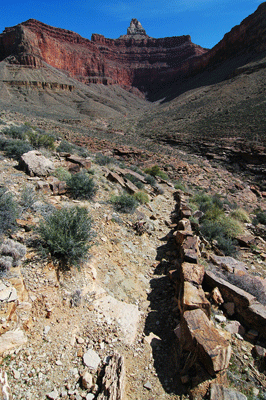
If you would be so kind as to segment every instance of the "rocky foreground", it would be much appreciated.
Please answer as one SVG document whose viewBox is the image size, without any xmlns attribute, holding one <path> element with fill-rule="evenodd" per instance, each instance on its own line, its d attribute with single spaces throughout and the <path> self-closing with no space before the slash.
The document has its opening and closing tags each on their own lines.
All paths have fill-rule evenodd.
<svg viewBox="0 0 266 400">
<path fill-rule="evenodd" d="M 220 195 L 251 213 L 258 207 L 266 211 L 265 194 L 253 185 L 202 158 L 191 158 L 190 163 L 162 155 L 160 159 L 171 179 L 167 180 L 157 177 L 156 185 L 151 186 L 139 172 L 133 171 L 135 165 L 142 169 L 159 161 L 154 154 L 124 147 L 114 148 L 106 141 L 102 153 L 109 154 L 108 165 L 100 166 L 93 151 L 86 159 L 74 154 L 45 152 L 45 164 L 37 161 L 37 170 L 24 155 L 20 164 L 1 153 L 1 183 L 20 201 L 25 186 L 32 189 L 35 196 L 32 208 L 24 210 L 17 220 L 18 230 L 5 238 L 5 244 L 20 250 L 16 262 L 2 278 L 0 289 L 1 313 L 0 351 L 1 355 L 2 390 L 7 379 L 10 389 L 9 399 L 148 399 L 229 399 L 264 398 L 266 385 L 265 372 L 266 337 L 265 288 L 266 247 L 265 226 L 246 223 L 244 232 L 238 237 L 237 256 L 225 257 L 215 242 L 210 243 L 197 231 L 199 211 L 192 211 L 189 200 L 200 187 L 207 193 Z M 58 208 L 74 205 L 86 206 L 93 220 L 91 244 L 88 260 L 78 269 L 60 270 L 55 259 L 41 253 L 36 229 L 42 217 L 41 211 L 52 206 Z M 80 169 L 94 171 L 93 178 L 97 185 L 97 191 L 92 200 L 73 200 L 69 195 L 65 183 L 52 176 L 59 166 L 76 174 Z M 116 194 L 138 192 L 136 186 L 127 179 L 128 172 L 142 180 L 149 203 L 139 204 L 133 213 L 117 212 L 109 199 Z M 185 188 L 177 190 L 171 182 L 180 178 Z M 251 286 L 261 290 L 255 295 L 249 292 Z M 239 286 L 240 279 L 247 283 L 244 288 Z M 34 150 L 37 160 L 44 156 Z M 9 126 L 11 121 L 3 120 L 3 126 Z"/>
</svg>

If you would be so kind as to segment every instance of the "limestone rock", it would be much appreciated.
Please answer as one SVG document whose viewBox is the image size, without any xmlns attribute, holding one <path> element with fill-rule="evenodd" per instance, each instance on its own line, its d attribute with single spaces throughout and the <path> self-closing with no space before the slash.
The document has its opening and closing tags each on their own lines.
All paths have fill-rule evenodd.
<svg viewBox="0 0 266 400">
<path fill-rule="evenodd" d="M 86 352 L 83 356 L 83 361 L 86 366 L 91 370 L 97 370 L 99 364 L 101 360 L 97 353 L 93 350 L 91 349 L 87 351 Z"/>
<path fill-rule="evenodd" d="M 7 351 L 12 349 L 23 345 L 27 343 L 27 339 L 22 330 L 18 329 L 14 330 L 16 331 L 9 331 L 5 333 L 0 336 L 0 354 L 2 354 Z"/>
<path fill-rule="evenodd" d="M 93 384 L 92 376 L 88 371 L 84 371 L 86 372 L 82 375 L 82 387 L 85 389 L 90 390 Z"/>
<path fill-rule="evenodd" d="M 137 19 L 133 18 L 130 23 L 130 25 L 128 29 L 127 30 L 127 35 L 130 36 L 134 36 L 134 37 L 138 36 L 143 37 L 147 36 L 147 35 L 144 29 L 141 24 Z"/>
<path fill-rule="evenodd" d="M 54 171 L 55 168 L 53 162 L 43 156 L 40 152 L 36 150 L 33 150 L 23 154 L 20 159 L 19 164 L 20 169 L 21 169 L 31 176 L 46 176 L 50 174 Z"/>
</svg>

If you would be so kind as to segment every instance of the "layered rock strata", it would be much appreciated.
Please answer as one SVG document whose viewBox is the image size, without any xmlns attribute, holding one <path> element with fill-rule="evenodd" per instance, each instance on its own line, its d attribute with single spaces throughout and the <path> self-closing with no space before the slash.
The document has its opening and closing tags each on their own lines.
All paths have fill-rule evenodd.
<svg viewBox="0 0 266 400">
<path fill-rule="evenodd" d="M 108 39 L 99 34 L 93 34 L 90 41 L 73 32 L 62 29 L 55 28 L 32 19 L 13 27 L 6 28 L 0 36 L 0 61 L 6 60 L 10 63 L 37 68 L 41 68 L 46 63 L 65 72 L 70 76 L 84 83 L 118 84 L 126 88 L 134 86 L 145 91 L 148 85 L 158 80 L 168 71 L 178 68 L 184 61 L 206 52 L 206 50 L 192 43 L 190 36 L 184 36 L 156 39 L 149 37 L 137 19 L 132 19 L 127 35 L 122 36 L 118 39 Z"/>
</svg>

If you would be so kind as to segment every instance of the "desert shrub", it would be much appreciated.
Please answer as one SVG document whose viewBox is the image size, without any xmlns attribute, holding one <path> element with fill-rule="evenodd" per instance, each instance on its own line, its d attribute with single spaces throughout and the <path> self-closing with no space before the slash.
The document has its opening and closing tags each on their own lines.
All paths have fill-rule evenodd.
<svg viewBox="0 0 266 400">
<path fill-rule="evenodd" d="M 132 175 L 129 173 L 128 172 L 125 176 L 125 178 L 126 178 L 132 182 L 138 189 L 143 189 L 145 186 L 138 178 L 133 175 Z"/>
<path fill-rule="evenodd" d="M 156 184 L 156 179 L 151 175 L 147 174 L 146 176 L 145 174 L 145 179 L 148 185 L 149 183 L 152 187 L 153 186 Z"/>
<path fill-rule="evenodd" d="M 5 154 L 9 157 L 16 159 L 14 160 L 19 160 L 22 155 L 23 154 L 33 150 L 33 147 L 28 143 L 22 140 L 17 139 L 15 140 L 11 140 L 7 141 L 4 148 Z"/>
<path fill-rule="evenodd" d="M 148 194 L 142 191 L 140 191 L 134 194 L 134 198 L 141 204 L 147 204 L 149 202 L 149 198 Z"/>
<path fill-rule="evenodd" d="M 21 191 L 20 195 L 20 199 L 19 203 L 22 208 L 22 211 L 28 210 L 32 210 L 33 208 L 33 204 L 35 203 L 36 199 L 36 194 L 33 188 L 29 186 L 24 186 Z"/>
<path fill-rule="evenodd" d="M 78 173 L 73 175 L 67 180 L 67 184 L 71 193 L 71 196 L 75 199 L 91 199 L 94 195 L 96 191 L 96 187 L 94 182 L 92 178 L 88 175 L 88 173 L 82 171 Z"/>
<path fill-rule="evenodd" d="M 17 203 L 14 199 L 13 195 L 9 192 L 7 192 L 6 188 L 2 187 L 1 189 L 0 187 L 0 234 L 7 233 L 14 230 L 17 226 L 16 222 L 16 218 L 18 218 L 19 214 L 19 208 Z"/>
<path fill-rule="evenodd" d="M 52 150 L 55 148 L 55 137 L 52 135 L 45 133 L 40 133 L 36 131 L 30 131 L 27 133 L 27 137 L 30 144 L 36 149 L 38 149 L 42 147 Z"/>
<path fill-rule="evenodd" d="M 138 201 L 131 195 L 123 194 L 119 196 L 115 196 L 111 197 L 111 202 L 113 203 L 114 207 L 117 211 L 126 213 L 130 213 L 134 212 L 138 204 Z"/>
<path fill-rule="evenodd" d="M 86 158 L 89 154 L 88 150 L 87 149 L 73 144 L 65 140 L 62 140 L 58 147 L 56 149 L 57 152 L 74 153 L 78 154 L 81 158 L 82 157 Z"/>
<path fill-rule="evenodd" d="M 255 225 L 257 225 L 259 223 L 265 225 L 266 225 L 266 211 L 264 211 L 259 208 L 255 210 L 254 213 L 257 216 L 253 219 L 252 223 Z"/>
<path fill-rule="evenodd" d="M 220 225 L 224 231 L 226 236 L 229 237 L 234 238 L 243 233 L 243 228 L 240 222 L 229 216 L 225 216 L 221 215 L 217 220 L 217 221 Z"/>
<path fill-rule="evenodd" d="M 15 241 L 11 239 L 8 239 L 1 245 L 0 250 L 0 254 L 4 256 L 7 256 L 12 257 L 13 261 L 13 265 L 18 265 L 19 261 L 25 256 L 26 252 L 26 247 L 20 243 Z"/>
<path fill-rule="evenodd" d="M 114 159 L 108 156 L 104 155 L 100 153 L 97 153 L 95 156 L 95 163 L 102 166 L 107 165 L 113 162 L 114 160 Z"/>
<path fill-rule="evenodd" d="M 13 261 L 12 257 L 6 256 L 0 256 L 0 276 L 4 275 L 9 272 L 12 266 L 13 262 Z"/>
<path fill-rule="evenodd" d="M 164 171 L 160 170 L 160 169 L 158 165 L 155 165 L 149 168 L 146 168 L 144 171 L 145 173 L 150 175 L 154 177 L 157 176 L 165 180 L 168 180 L 169 178 L 167 174 Z"/>
<path fill-rule="evenodd" d="M 186 185 L 181 182 L 182 181 L 178 181 L 174 183 L 174 186 L 176 190 L 180 190 L 184 192 L 188 191 L 187 190 L 187 189 Z"/>
<path fill-rule="evenodd" d="M 82 207 L 73 207 L 69 208 L 63 208 L 59 210 L 57 209 L 51 214 L 47 215 L 41 223 L 39 229 L 40 236 L 50 254 L 60 261 L 63 268 L 72 265 L 78 265 L 80 262 L 86 255 L 90 247 L 89 242 L 91 238 L 91 219 L 86 208 Z"/>
<path fill-rule="evenodd" d="M 191 198 L 190 202 L 195 204 L 196 203 L 200 211 L 205 212 L 212 207 L 213 204 L 211 196 L 201 192 L 196 194 Z"/>
<path fill-rule="evenodd" d="M 230 216 L 236 220 L 245 223 L 250 223 L 251 221 L 251 220 L 248 214 L 244 209 L 240 208 L 238 208 L 230 213 Z"/>
<path fill-rule="evenodd" d="M 53 173 L 53 175 L 61 181 L 66 181 L 71 178 L 71 173 L 69 171 L 62 167 L 58 167 L 58 169 L 57 167 Z"/>
<path fill-rule="evenodd" d="M 20 126 L 14 126 L 8 127 L 3 130 L 2 131 L 3 134 L 10 138 L 15 139 L 25 140 L 27 135 L 26 134 L 29 129 L 26 125 L 22 125 Z"/>
</svg>

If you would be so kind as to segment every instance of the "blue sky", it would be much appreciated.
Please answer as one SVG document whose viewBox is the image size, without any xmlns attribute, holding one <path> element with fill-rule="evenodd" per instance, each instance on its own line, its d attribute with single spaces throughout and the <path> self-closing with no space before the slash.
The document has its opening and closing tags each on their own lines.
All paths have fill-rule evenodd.
<svg viewBox="0 0 266 400">
<path fill-rule="evenodd" d="M 90 39 L 92 33 L 98 33 L 110 38 L 117 38 L 121 35 L 125 34 L 132 18 L 137 18 L 142 24 L 148 35 L 155 38 L 184 35 L 191 35 L 192 41 L 204 47 L 211 48 L 221 40 L 225 34 L 249 15 L 254 12 L 262 1 L 258 0 L 176 0 L 169 1 L 163 0 L 81 0 L 10 0 L 0 0 L 1 19 L 0 24 L 0 33 L 7 27 L 12 26 L 32 18 L 53 26 L 70 30 L 78 33 L 84 37 Z"/>
</svg>

